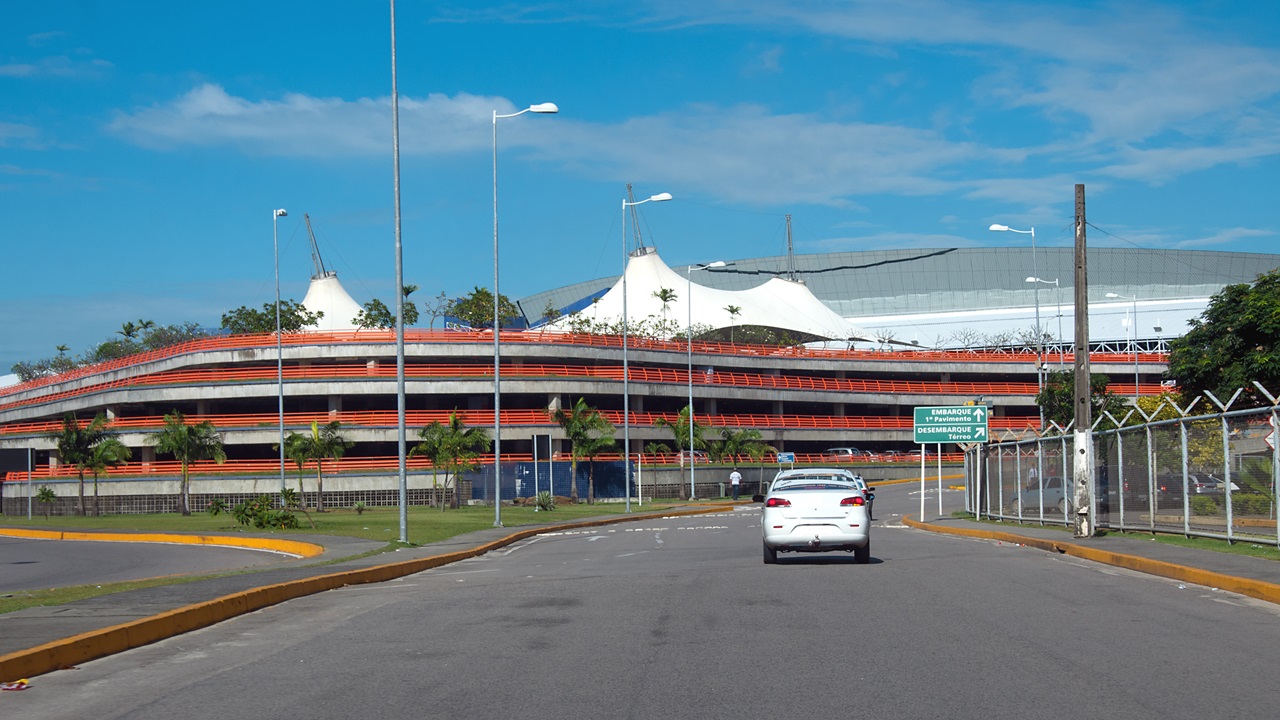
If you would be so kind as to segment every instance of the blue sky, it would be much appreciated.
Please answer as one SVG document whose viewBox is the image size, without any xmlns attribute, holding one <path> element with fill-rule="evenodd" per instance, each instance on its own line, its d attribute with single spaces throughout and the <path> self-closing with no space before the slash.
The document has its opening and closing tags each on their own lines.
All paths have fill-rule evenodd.
<svg viewBox="0 0 1280 720">
<path fill-rule="evenodd" d="M 986 231 L 992 222 L 1036 229 L 1040 245 L 1071 245 L 1073 185 L 1085 183 L 1094 245 L 1275 252 L 1280 228 L 1275 202 L 1280 170 L 1280 4 L 1268 0 L 1147 3 L 779 0 L 496 3 L 400 0 L 397 11 L 405 278 L 428 296 L 492 285 L 492 112 L 509 113 L 537 102 L 556 102 L 561 114 L 501 119 L 498 130 L 502 292 L 513 297 L 620 272 L 620 204 L 629 181 L 639 197 L 670 191 L 677 201 L 643 207 L 642 226 L 669 265 L 785 253 L 784 214 L 792 214 L 796 252 L 1026 244 L 1026 236 Z M 222 311 L 273 299 L 272 209 L 288 209 L 280 224 L 282 294 L 300 301 L 311 269 L 302 213 L 310 213 L 326 259 L 358 302 L 391 296 L 394 275 L 388 2 L 63 2 L 6 3 L 0 14 L 0 365 L 52 355 L 63 342 L 77 355 L 133 319 L 217 325 Z"/>
</svg>

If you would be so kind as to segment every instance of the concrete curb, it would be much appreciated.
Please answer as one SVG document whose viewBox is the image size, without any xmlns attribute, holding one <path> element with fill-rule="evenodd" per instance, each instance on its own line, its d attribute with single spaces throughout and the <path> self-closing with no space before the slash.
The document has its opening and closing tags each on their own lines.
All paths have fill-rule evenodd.
<svg viewBox="0 0 1280 720">
<path fill-rule="evenodd" d="M 639 515 L 630 515 L 523 529 L 497 540 L 456 552 L 329 574 L 256 588 L 179 608 L 146 618 L 85 633 L 0 657 L 0 678 L 28 678 L 111 655 L 214 624 L 285 601 L 346 586 L 386 581 L 478 556 L 524 539 L 545 533 L 669 517 L 709 514 L 732 510 L 732 505 L 721 504 L 713 507 Z M 94 536 L 86 539 L 105 539 L 95 533 L 55 533 L 49 534 L 64 535 L 80 534 Z M 130 537 L 163 537 L 167 536 L 146 535 Z"/>
<path fill-rule="evenodd" d="M 1024 545 L 1046 551 L 1058 553 L 1180 581 L 1221 589 L 1273 603 L 1280 604 L 1280 585 L 1259 580 L 1238 577 L 1147 558 L 1097 549 L 1074 543 L 1029 537 L 1012 533 L 976 528 L 949 527 L 920 522 L 905 515 L 902 522 L 909 527 L 938 533 L 995 540 Z"/>
<path fill-rule="evenodd" d="M 267 550 L 300 557 L 314 557 L 324 552 L 323 546 L 306 542 L 281 539 L 208 535 L 189 535 L 162 533 L 122 533 L 32 530 L 0 528 L 0 536 L 38 539 L 114 542 L 143 542 L 221 546 L 260 550 Z"/>
</svg>

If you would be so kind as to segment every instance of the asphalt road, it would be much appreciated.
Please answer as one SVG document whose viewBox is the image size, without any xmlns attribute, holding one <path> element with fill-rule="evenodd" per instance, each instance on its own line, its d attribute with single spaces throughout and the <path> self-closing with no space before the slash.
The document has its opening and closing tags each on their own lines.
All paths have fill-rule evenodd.
<svg viewBox="0 0 1280 720">
<path fill-rule="evenodd" d="M 91 584 L 102 584 L 181 574 L 202 574 L 282 562 L 289 558 L 276 553 L 215 546 L 32 539 L 0 536 L 0 593 Z"/>
<path fill-rule="evenodd" d="M 776 566 L 761 563 L 758 507 L 713 516 L 650 521 L 533 538 L 489 555 L 383 584 L 351 587 L 291 602 L 133 651 L 34 679 L 30 690 L 0 694 L 1 717 L 196 720 L 232 717 L 385 718 L 661 718 L 665 720 L 783 717 L 949 718 L 1258 718 L 1274 712 L 1274 669 L 1280 661 L 1280 611 L 1270 604 L 1012 545 L 942 536 L 901 527 L 900 514 L 919 511 L 913 486 L 880 488 L 870 565 L 854 565 L 851 555 L 783 556 Z"/>
</svg>

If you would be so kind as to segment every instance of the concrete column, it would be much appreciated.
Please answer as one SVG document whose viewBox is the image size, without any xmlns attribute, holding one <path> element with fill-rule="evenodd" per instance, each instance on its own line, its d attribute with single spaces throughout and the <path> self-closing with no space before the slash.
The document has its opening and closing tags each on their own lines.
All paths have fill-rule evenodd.
<svg viewBox="0 0 1280 720">
<path fill-rule="evenodd" d="M 713 415 L 717 414 L 717 402 L 715 397 L 706 398 L 703 413 L 707 415 Z"/>
<path fill-rule="evenodd" d="M 206 399 L 198 399 L 196 402 L 196 415 L 200 416 L 209 415 L 209 401 Z"/>
<path fill-rule="evenodd" d="M 328 395 L 328 411 L 331 416 L 335 415 L 341 412 L 343 408 L 343 396 L 338 394 Z"/>
<path fill-rule="evenodd" d="M 105 411 L 105 415 L 108 422 L 112 422 L 116 420 L 117 416 L 117 409 L 113 406 L 107 406 L 104 411 Z"/>
</svg>

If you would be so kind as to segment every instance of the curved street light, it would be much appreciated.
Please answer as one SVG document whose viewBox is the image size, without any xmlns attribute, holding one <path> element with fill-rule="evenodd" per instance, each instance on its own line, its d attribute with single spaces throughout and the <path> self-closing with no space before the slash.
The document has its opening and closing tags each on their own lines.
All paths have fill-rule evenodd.
<svg viewBox="0 0 1280 720">
<path fill-rule="evenodd" d="M 1057 338 L 1059 359 L 1059 368 L 1060 372 L 1064 372 L 1064 354 L 1062 348 L 1063 339 L 1060 288 L 1059 279 L 1047 280 L 1036 277 L 1028 277 L 1024 282 L 1031 283 L 1035 283 L 1050 284 L 1055 286 L 1055 300 L 1057 309 L 1058 329 L 1058 334 Z"/>
<path fill-rule="evenodd" d="M 495 527 L 502 527 L 501 515 L 500 472 L 501 468 L 500 431 L 500 365 L 499 266 L 498 203 L 497 178 L 497 120 L 514 117 L 527 113 L 546 114 L 559 113 L 557 104 L 547 102 L 533 105 L 515 113 L 499 114 L 495 109 L 492 114 L 493 162 L 493 244 L 494 266 L 493 311 L 494 390 L 494 463 L 495 477 L 494 481 Z"/>
<path fill-rule="evenodd" d="M 629 380 L 628 347 L 629 320 L 627 306 L 627 272 L 630 254 L 627 247 L 626 234 L 626 224 L 627 208 L 647 203 L 673 200 L 671 193 L 664 192 L 652 196 L 644 200 L 629 202 L 625 197 L 622 201 L 622 246 L 623 254 L 622 277 L 622 331 L 624 426 L 624 442 L 623 446 L 624 466 L 625 512 L 630 512 L 630 453 L 629 430 L 630 423 L 629 410 Z"/>
<path fill-rule="evenodd" d="M 1044 386 L 1044 381 L 1042 369 L 1043 359 L 1043 333 L 1041 327 L 1039 307 L 1038 283 L 1035 287 L 1035 329 L 1037 341 L 1037 359 L 1036 368 L 1038 388 L 1042 390 Z M 1033 278 L 1038 276 L 1036 257 L 1035 235 L 1034 226 L 1029 230 L 1018 230 L 1002 224 L 993 224 L 989 226 L 989 231 L 1004 232 L 1011 232 L 1030 235 L 1031 239 L 1033 270 Z M 1030 278 L 1027 282 L 1031 282 Z"/>
<path fill-rule="evenodd" d="M 692 293 L 691 273 L 695 270 L 704 270 L 726 266 L 725 261 L 717 261 L 702 265 L 691 265 L 687 267 L 687 324 L 688 378 L 688 420 L 689 428 L 690 500 L 696 499 L 695 480 L 696 457 L 694 451 L 694 412 L 692 386 Z"/>
</svg>

